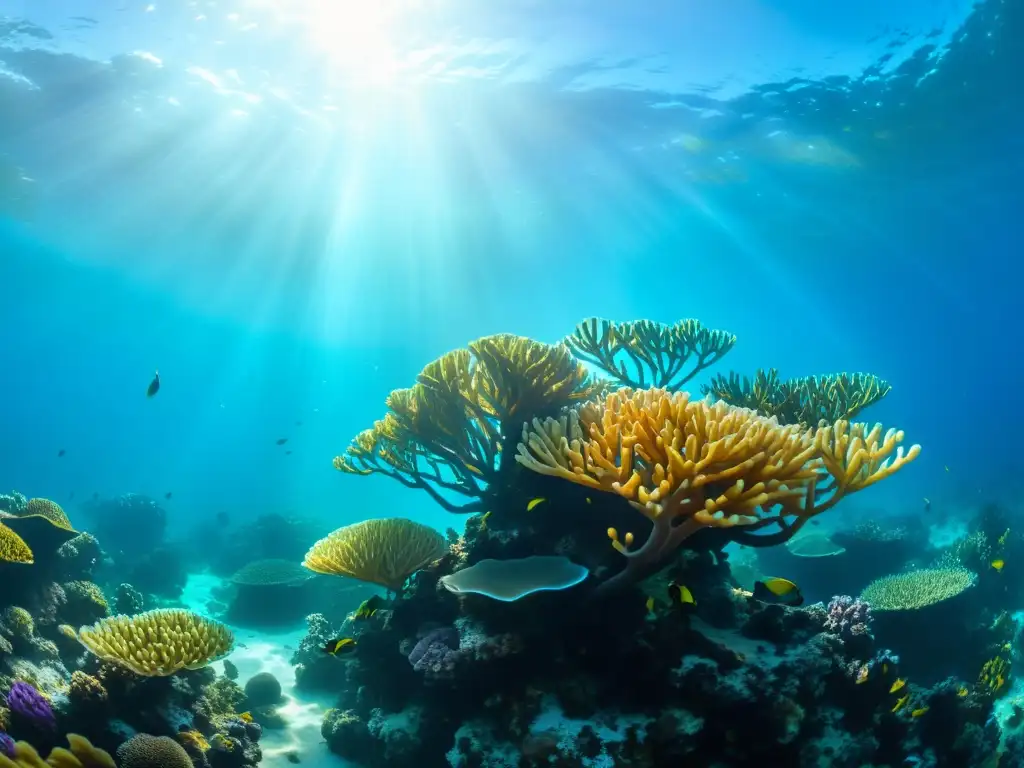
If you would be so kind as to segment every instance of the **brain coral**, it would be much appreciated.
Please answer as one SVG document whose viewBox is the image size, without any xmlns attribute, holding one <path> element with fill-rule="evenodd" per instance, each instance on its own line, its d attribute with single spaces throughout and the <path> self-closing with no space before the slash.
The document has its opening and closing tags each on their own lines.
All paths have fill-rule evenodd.
<svg viewBox="0 0 1024 768">
<path fill-rule="evenodd" d="M 142 676 L 167 676 L 184 669 L 199 669 L 228 654 L 233 646 L 233 633 L 224 625 L 189 611 L 174 609 L 158 609 L 131 616 L 116 616 L 103 619 L 92 625 L 79 629 L 79 639 L 86 648 L 101 659 L 123 665 Z"/>
<path fill-rule="evenodd" d="M 349 577 L 383 586 L 397 592 L 412 574 L 447 553 L 448 547 L 443 536 L 431 527 L 404 518 L 387 518 L 368 520 L 340 528 L 314 544 L 306 555 L 303 565 L 314 572 Z"/>
<path fill-rule="evenodd" d="M 25 564 L 32 564 L 34 560 L 32 551 L 22 538 L 9 527 L 0 522 L 0 561 L 5 562 Z"/>
<path fill-rule="evenodd" d="M 882 577 L 868 585 L 861 594 L 861 600 L 869 603 L 873 611 L 900 611 L 920 609 L 955 597 L 974 585 L 977 576 L 972 572 L 961 567 L 924 569 Z"/>
<path fill-rule="evenodd" d="M 146 734 L 140 734 L 133 737 L 119 747 L 117 754 L 122 768 L 192 768 L 193 764 L 187 753 L 179 743 L 168 737 L 162 736 L 157 737 Z"/>
<path fill-rule="evenodd" d="M 298 585 L 314 578 L 314 574 L 303 568 L 301 564 L 292 561 L 280 559 L 264 559 L 249 563 L 236 572 L 231 579 L 233 583 L 246 586 L 287 586 Z"/>
<path fill-rule="evenodd" d="M 74 530 L 69 519 L 63 509 L 56 503 L 48 499 L 34 498 L 28 501 L 24 511 L 19 515 L 22 517 L 43 517 L 57 527 L 70 531 Z"/>
</svg>

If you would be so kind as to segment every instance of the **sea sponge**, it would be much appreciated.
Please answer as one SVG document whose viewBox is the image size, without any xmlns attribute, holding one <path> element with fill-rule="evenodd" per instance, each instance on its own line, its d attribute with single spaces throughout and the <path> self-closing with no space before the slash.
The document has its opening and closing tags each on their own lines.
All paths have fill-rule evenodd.
<svg viewBox="0 0 1024 768">
<path fill-rule="evenodd" d="M 40 517 L 44 518 L 57 527 L 67 531 L 74 531 L 69 519 L 60 505 L 48 499 L 38 498 L 33 498 L 28 501 L 24 510 L 20 513 L 19 517 Z"/>
<path fill-rule="evenodd" d="M 714 364 L 734 346 L 737 337 L 727 332 L 705 328 L 698 320 L 688 319 L 668 325 L 646 320 L 615 323 L 605 319 L 593 317 L 581 322 L 573 333 L 563 341 L 576 357 L 599 367 L 621 385 L 640 388 L 657 387 L 677 390 L 702 370 Z"/>
<path fill-rule="evenodd" d="M 555 414 L 560 408 L 591 397 L 602 388 L 564 344 L 550 345 L 519 336 L 501 334 L 480 338 L 463 349 L 452 350 L 424 367 L 414 388 L 394 390 L 387 399 L 388 414 L 355 438 L 344 456 L 335 457 L 334 467 L 341 471 L 357 475 L 382 474 L 428 492 L 437 504 L 452 512 L 483 511 L 485 487 L 496 480 L 508 437 L 516 435 L 524 420 Z M 460 506 L 445 497 L 449 490 L 476 499 Z"/>
<path fill-rule="evenodd" d="M 142 676 L 167 676 L 184 669 L 199 669 L 225 656 L 231 651 L 234 641 L 233 634 L 225 625 L 189 611 L 176 609 L 158 609 L 131 616 L 116 616 L 103 619 L 92 625 L 79 629 L 79 639 L 86 648 L 101 659 L 123 665 Z"/>
<path fill-rule="evenodd" d="M 0 562 L 5 562 L 23 564 L 34 564 L 34 558 L 32 550 L 22 538 L 9 527 L 0 522 Z"/>
<path fill-rule="evenodd" d="M 57 748 L 53 749 L 45 763 L 33 747 L 25 742 L 20 741 L 15 744 L 13 760 L 0 753 L 0 768 L 116 768 L 115 762 L 107 752 L 92 745 L 88 738 L 70 732 L 67 737 L 71 749 Z"/>
<path fill-rule="evenodd" d="M 640 390 L 622 389 L 608 395 L 603 403 L 588 403 L 557 418 L 525 424 L 516 460 L 528 469 L 624 497 L 654 524 L 651 533 L 641 547 L 632 550 L 633 535 L 628 532 L 622 540 L 614 527 L 607 532 L 613 544 L 627 559 L 626 569 L 608 582 L 609 587 L 649 575 L 691 535 L 706 527 L 730 529 L 730 537 L 744 544 L 761 546 L 786 542 L 810 519 L 835 505 L 845 495 L 867 488 L 915 459 L 921 447 L 914 445 L 904 455 L 901 432 L 842 421 L 810 431 L 797 425 L 783 425 L 752 410 L 706 400 L 692 400 L 686 392 L 670 393 L 663 389 Z M 754 533 L 770 527 L 778 529 L 770 533 Z"/>
<path fill-rule="evenodd" d="M 369 520 L 340 528 L 315 543 L 305 556 L 303 566 L 317 573 L 345 576 L 380 585 L 397 592 L 413 573 L 446 554 L 448 547 L 444 537 L 431 527 L 404 518 L 386 518 Z"/>
<path fill-rule="evenodd" d="M 956 597 L 974 585 L 977 578 L 976 574 L 962 567 L 922 569 L 883 577 L 872 582 L 861 593 L 860 599 L 868 603 L 873 612 L 917 610 Z"/>
<path fill-rule="evenodd" d="M 192 768 L 193 764 L 185 749 L 176 741 L 166 736 L 152 736 L 148 734 L 138 734 L 127 741 L 118 748 L 117 754 L 122 768 Z"/>
</svg>

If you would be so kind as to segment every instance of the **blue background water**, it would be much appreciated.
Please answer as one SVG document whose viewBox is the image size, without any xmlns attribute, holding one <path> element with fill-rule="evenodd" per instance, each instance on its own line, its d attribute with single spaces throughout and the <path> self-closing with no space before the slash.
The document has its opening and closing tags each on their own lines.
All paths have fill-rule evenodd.
<svg viewBox="0 0 1024 768">
<path fill-rule="evenodd" d="M 80 3 L 70 16 L 64 1 L 0 2 L 0 154 L 33 179 L 35 206 L 30 218 L 0 217 L 0 485 L 66 503 L 133 490 L 162 498 L 179 518 L 289 510 L 322 515 L 339 525 L 369 516 L 401 514 L 443 525 L 454 522 L 425 497 L 386 479 L 342 476 L 330 466 L 352 436 L 381 416 L 388 391 L 410 385 L 423 363 L 482 334 L 512 332 L 555 342 L 586 316 L 674 321 L 686 316 L 735 333 L 740 341 L 715 372 L 775 366 L 786 376 L 864 369 L 889 379 L 894 391 L 866 417 L 902 427 L 926 450 L 910 471 L 846 506 L 847 510 L 917 510 L 926 495 L 937 505 L 960 507 L 1017 493 L 1024 324 L 1019 315 L 1024 103 L 1016 72 L 1024 71 L 1022 2 L 926 2 L 831 4 L 737 0 L 716 3 L 492 2 L 382 3 L 394 16 L 311 18 L 318 3 Z M 164 386 L 151 401 L 143 393 L 156 367 Z"/>
</svg>

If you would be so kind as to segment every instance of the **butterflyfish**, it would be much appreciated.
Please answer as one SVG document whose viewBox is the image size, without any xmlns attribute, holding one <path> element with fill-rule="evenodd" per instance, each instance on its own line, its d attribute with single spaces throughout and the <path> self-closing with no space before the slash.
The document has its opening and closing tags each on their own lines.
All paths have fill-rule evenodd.
<svg viewBox="0 0 1024 768">
<path fill-rule="evenodd" d="M 351 638 L 340 638 L 328 641 L 323 649 L 327 653 L 334 656 L 339 656 L 351 654 L 356 650 L 356 641 Z"/>
<path fill-rule="evenodd" d="M 531 511 L 537 506 L 542 503 L 546 501 L 546 499 L 542 497 L 537 497 L 532 499 L 527 503 L 526 507 L 526 511 Z"/>
<path fill-rule="evenodd" d="M 754 583 L 753 598 L 763 602 L 780 604 L 795 607 L 803 603 L 804 599 L 797 585 L 789 580 L 778 578 L 771 578 L 759 581 Z"/>
<path fill-rule="evenodd" d="M 892 685 L 889 690 L 889 694 L 895 693 L 905 687 L 906 682 L 903 678 L 898 678 Z"/>
</svg>

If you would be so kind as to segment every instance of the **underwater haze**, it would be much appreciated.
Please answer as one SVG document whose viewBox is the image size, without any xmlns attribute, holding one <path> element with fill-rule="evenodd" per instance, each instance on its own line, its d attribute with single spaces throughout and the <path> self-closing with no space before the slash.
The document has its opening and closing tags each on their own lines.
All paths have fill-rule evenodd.
<svg viewBox="0 0 1024 768">
<path fill-rule="evenodd" d="M 624 527 L 618 508 L 595 512 L 599 556 L 576 556 L 559 531 L 541 548 L 514 517 L 597 503 L 584 492 L 646 504 L 585 458 L 563 474 L 519 430 L 589 399 L 599 405 L 605 390 L 571 380 L 566 399 L 529 410 L 521 384 L 510 385 L 514 406 L 475 405 L 483 441 L 500 431 L 493 467 L 479 467 L 426 421 L 442 411 L 421 399 L 405 413 L 388 394 L 413 386 L 430 361 L 496 333 L 527 337 L 534 350 L 570 350 L 610 386 L 650 387 L 582 354 L 578 323 L 651 321 L 669 335 L 687 318 L 733 345 L 676 387 L 809 428 L 811 452 L 817 418 L 861 420 L 903 430 L 912 461 L 815 521 L 814 536 L 863 525 L 925 531 L 889 570 L 934 567 L 952 546 L 970 575 L 955 594 L 1015 567 L 1000 526 L 1023 534 L 1021 430 L 1024 167 L 1024 1 L 913 0 L 834 3 L 756 0 L 486 0 L 0 0 L 0 492 L 17 491 L 0 510 L 21 517 L 25 499 L 51 499 L 78 529 L 96 533 L 109 576 L 76 575 L 110 590 L 131 581 L 147 609 L 181 605 L 245 628 L 220 580 L 245 586 L 231 541 L 259 520 L 303 520 L 303 551 L 331 530 L 377 518 L 403 518 L 461 538 L 462 565 L 490 557 L 569 556 L 583 575 L 567 587 L 532 569 L 528 586 L 509 587 L 512 605 L 586 587 L 620 560 L 603 531 Z M 100 534 L 110 508 L 159 510 L 163 540 L 181 548 L 203 535 L 173 590 L 146 589 L 134 575 L 162 563 L 129 556 L 133 534 Z M 818 403 L 811 418 L 768 407 L 742 378 L 773 368 L 781 380 L 836 382 L 864 400 L 850 408 Z M 295 682 L 290 644 L 313 649 L 362 635 L 344 630 L 244 637 L 276 659 L 239 661 L 243 676 L 266 669 Z M 326 723 L 322 734 L 335 754 L 366 765 L 503 765 L 497 757 L 454 758 L 433 750 L 399 754 L 340 746 Z M 764 553 L 760 568 L 804 586 L 809 602 L 857 592 L 881 572 L 847 582 L 786 562 Z M 394 636 L 418 647 L 433 623 L 459 628 L 449 651 L 469 648 L 462 614 L 425 612 Z M 551 726 L 537 724 L 512 751 L 548 765 Z M 795 612 L 777 583 L 737 578 L 731 587 Z M 698 579 L 675 577 L 671 602 L 707 606 Z M 402 437 L 375 431 L 368 458 L 354 438 L 395 413 Z M 618 362 L 646 343 L 636 324 L 619 326 Z M 972 566 L 956 547 L 983 528 L 989 546 Z M 699 758 L 669 751 L 631 763 L 605 744 L 599 752 L 617 765 Z M 938 650 L 920 680 L 959 674 Z M 476 539 L 489 529 L 520 542 L 502 553 Z M 345 572 L 399 600 L 407 586 Z M 890 657 L 861 655 L 851 668 L 873 676 Z M 726 766 L 767 759 L 799 764 L 786 752 L 723 759 Z M 296 713 L 335 703 L 299 696 L 284 682 Z M 981 765 L 964 750 L 949 758 L 935 745 L 937 765 Z M 430 577 L 440 601 L 456 591 L 443 569 Z M 311 602 L 333 628 L 368 592 L 335 616 Z M 741 528 L 753 506 L 724 506 Z M 627 461 L 618 431 L 606 456 Z M 341 573 L 307 564 L 319 583 Z M 270 547 L 252 558 L 299 559 Z M 858 753 L 865 764 L 889 765 L 891 757 Z M 371 705 L 386 714 L 395 700 L 382 693 Z M 571 492 L 546 484 L 576 473 Z M 78 729 L 113 752 L 115 740 Z M 308 739 L 319 749 L 321 709 Z M 422 480 L 439 460 L 444 480 Z M 522 375 L 512 352 L 499 365 Z M 985 679 L 1010 678 L 993 664 Z M 472 517 L 445 508 L 468 503 Z M 282 578 L 298 590 L 302 574 Z"/>
</svg>

